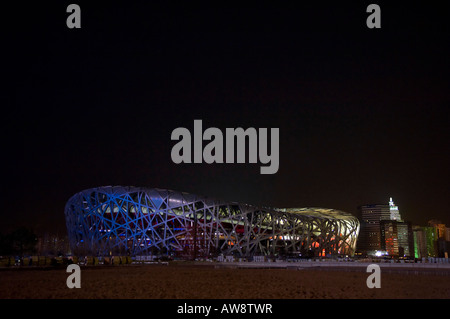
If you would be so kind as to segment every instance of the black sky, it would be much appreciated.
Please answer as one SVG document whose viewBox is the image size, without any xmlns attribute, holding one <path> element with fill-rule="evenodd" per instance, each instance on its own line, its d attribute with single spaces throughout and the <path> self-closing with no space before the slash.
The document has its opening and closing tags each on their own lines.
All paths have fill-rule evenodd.
<svg viewBox="0 0 450 319">
<path fill-rule="evenodd" d="M 449 144 L 450 68 L 449 29 L 444 9 L 428 4 L 392 4 L 381 2 L 382 29 L 366 28 L 367 2 L 355 4 L 329 3 L 298 5 L 284 3 L 269 7 L 258 3 L 242 7 L 229 4 L 217 7 L 171 2 L 158 3 L 134 2 L 89 4 L 78 0 L 82 13 L 82 29 L 66 28 L 66 6 L 72 2 L 51 1 L 17 7 L 7 11 L 5 35 L 5 76 L 12 87 L 5 102 L 3 122 L 3 163 L 4 172 L 1 232 L 24 224 L 39 231 L 65 231 L 64 204 L 71 195 L 87 188 L 106 185 L 128 185 L 166 188 L 251 204 L 284 207 L 316 206 L 340 209 L 355 214 L 358 204 L 387 203 L 391 195 L 398 206 L 403 218 L 422 225 L 433 217 L 449 224 Z M 173 164 L 170 157 L 172 129 L 186 127 L 193 131 L 193 119 L 202 119 L 204 127 L 280 127 L 280 169 L 276 175 L 259 175 L 260 164 Z"/>
</svg>

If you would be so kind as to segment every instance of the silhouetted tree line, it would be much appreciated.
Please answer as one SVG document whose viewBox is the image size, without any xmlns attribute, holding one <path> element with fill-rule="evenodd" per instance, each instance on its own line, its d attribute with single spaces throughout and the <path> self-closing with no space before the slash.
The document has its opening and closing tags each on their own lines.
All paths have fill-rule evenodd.
<svg viewBox="0 0 450 319">
<path fill-rule="evenodd" d="M 38 239 L 35 233 L 31 230 L 25 227 L 20 227 L 7 234 L 0 234 L 0 255 L 14 255 L 23 256 L 28 254 L 30 255 L 36 253 L 36 247 Z"/>
</svg>

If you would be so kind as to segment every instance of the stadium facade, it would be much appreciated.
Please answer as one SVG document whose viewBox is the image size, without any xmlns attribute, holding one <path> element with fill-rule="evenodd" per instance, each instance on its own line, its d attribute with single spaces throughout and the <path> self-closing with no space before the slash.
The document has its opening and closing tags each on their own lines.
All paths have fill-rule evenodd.
<svg viewBox="0 0 450 319">
<path fill-rule="evenodd" d="M 134 256 L 139 255 L 169 256 L 188 259 L 197 258 L 209 258 L 221 255 L 233 255 L 238 257 L 269 256 L 322 256 L 353 255 L 359 230 L 359 220 L 352 215 L 338 210 L 321 208 L 270 208 L 217 200 L 191 194 L 169 190 L 150 188 L 108 186 L 85 190 L 72 196 L 68 201 L 65 208 L 65 215 L 71 249 L 74 254 L 109 255 L 125 254 Z"/>
</svg>

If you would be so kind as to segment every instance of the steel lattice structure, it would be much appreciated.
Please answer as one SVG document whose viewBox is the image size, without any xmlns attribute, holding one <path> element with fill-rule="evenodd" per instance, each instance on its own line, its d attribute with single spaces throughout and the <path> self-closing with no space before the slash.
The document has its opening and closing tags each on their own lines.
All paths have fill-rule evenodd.
<svg viewBox="0 0 450 319">
<path fill-rule="evenodd" d="M 118 254 L 141 255 L 169 255 L 189 258 L 218 256 L 219 254 L 249 257 L 256 255 L 300 255 L 311 254 L 316 256 L 335 255 L 353 255 L 359 230 L 359 222 L 357 218 L 347 213 L 337 210 L 321 208 L 292 208 L 288 209 L 266 208 L 243 204 L 225 202 L 191 194 L 168 190 L 131 187 L 109 186 L 85 190 L 71 197 L 64 208 L 70 244 L 74 253 L 102 255 Z"/>
</svg>

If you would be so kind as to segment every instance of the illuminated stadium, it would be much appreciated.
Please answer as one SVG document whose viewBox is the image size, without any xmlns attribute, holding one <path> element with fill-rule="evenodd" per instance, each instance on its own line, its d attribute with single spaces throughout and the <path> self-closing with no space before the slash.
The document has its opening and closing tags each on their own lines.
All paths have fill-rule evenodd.
<svg viewBox="0 0 450 319">
<path fill-rule="evenodd" d="M 268 208 L 217 200 L 186 193 L 163 189 L 113 186 L 85 190 L 72 196 L 68 201 L 65 208 L 65 215 L 71 249 L 74 254 L 109 255 L 141 255 L 164 256 L 186 259 L 201 258 L 214 258 L 220 255 L 250 258 L 257 256 L 300 257 L 310 256 L 332 256 L 353 255 L 359 230 L 359 220 L 350 214 L 338 210 L 322 208 Z"/>
</svg>

